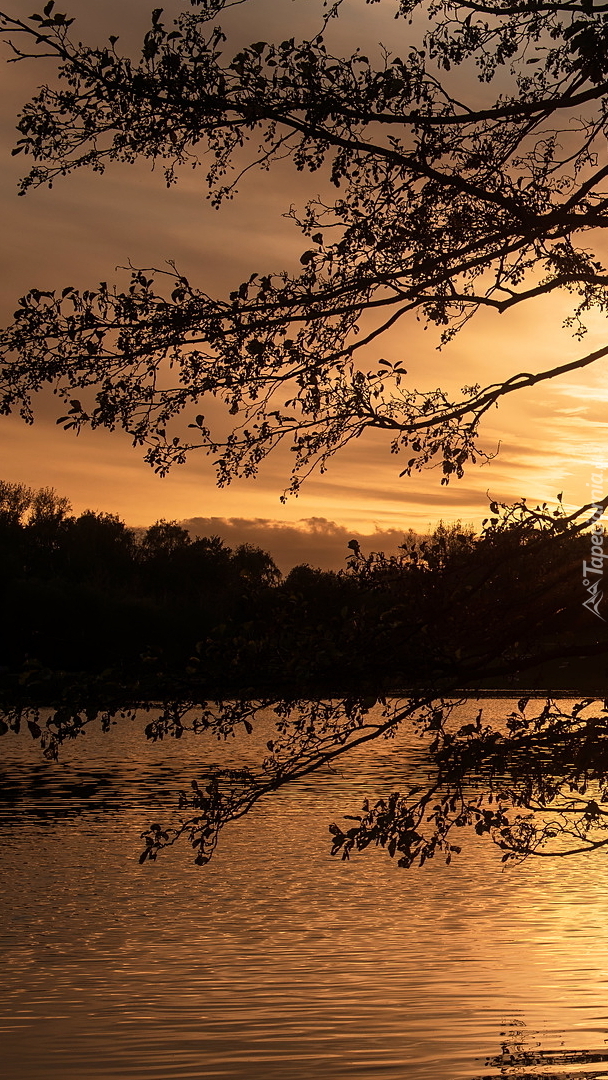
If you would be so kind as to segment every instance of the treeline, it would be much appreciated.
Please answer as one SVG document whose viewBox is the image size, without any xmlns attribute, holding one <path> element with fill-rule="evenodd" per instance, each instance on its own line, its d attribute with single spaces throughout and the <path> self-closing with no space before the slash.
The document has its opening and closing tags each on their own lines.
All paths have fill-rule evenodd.
<svg viewBox="0 0 608 1080">
<path fill-rule="evenodd" d="M 231 550 L 217 537 L 192 540 L 187 531 L 174 522 L 159 521 L 139 536 L 115 515 L 90 511 L 73 517 L 69 501 L 49 488 L 33 490 L 23 485 L 0 481 L 0 568 L 4 609 L 0 664 L 14 670 L 40 665 L 71 671 L 100 671 L 109 666 L 147 664 L 175 669 L 201 636 L 205 637 L 226 619 L 241 622 L 250 599 L 275 585 L 281 576 L 270 555 L 246 544 Z"/>
<path fill-rule="evenodd" d="M 114 515 L 89 511 L 75 517 L 67 500 L 48 488 L 38 490 L 0 481 L 0 569 L 3 604 L 0 660 L 5 686 L 35 684 L 43 672 L 97 675 L 108 672 L 138 686 L 194 686 L 207 697 L 238 693 L 349 692 L 447 684 L 499 685 L 519 672 L 529 672 L 528 682 L 555 680 L 562 664 L 566 686 L 576 677 L 578 658 L 601 653 L 603 623 L 582 607 L 581 569 L 590 538 L 547 527 L 547 515 L 489 520 L 480 536 L 458 526 L 440 526 L 426 539 L 410 533 L 398 555 L 364 554 L 353 540 L 346 570 L 332 573 L 301 564 L 283 578 L 268 552 L 245 544 L 231 550 L 217 537 L 194 539 L 175 522 L 160 521 L 139 536 Z"/>
</svg>

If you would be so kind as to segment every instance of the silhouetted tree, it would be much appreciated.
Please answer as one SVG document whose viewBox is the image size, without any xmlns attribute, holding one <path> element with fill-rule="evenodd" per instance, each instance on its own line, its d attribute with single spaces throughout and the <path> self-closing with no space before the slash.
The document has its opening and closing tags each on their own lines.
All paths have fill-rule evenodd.
<svg viewBox="0 0 608 1080">
<path fill-rule="evenodd" d="M 27 19 L 0 12 L 16 60 L 55 57 L 60 82 L 41 88 L 21 113 L 16 153 L 33 156 L 34 164 L 21 185 L 24 192 L 85 166 L 101 172 L 110 161 L 164 161 L 167 184 L 178 181 L 180 165 L 199 166 L 211 152 L 206 178 L 213 205 L 232 195 L 243 169 L 286 161 L 339 189 L 289 212 L 305 243 L 297 274 L 261 269 L 221 300 L 209 296 L 174 269 L 134 271 L 128 288 L 101 283 L 95 290 L 29 291 L 2 338 L 1 409 L 32 417 L 31 395 L 49 382 L 69 405 L 65 428 L 123 426 L 160 473 L 199 445 L 216 455 L 219 483 L 256 472 L 260 459 L 285 439 L 294 451 L 291 489 L 348 442 L 372 427 L 385 433 L 393 451 L 407 451 L 404 473 L 437 462 L 445 484 L 483 454 L 478 443 L 478 427 L 485 413 L 506 395 L 591 364 L 608 354 L 608 347 L 535 373 L 533 357 L 525 370 L 485 387 L 465 386 L 456 400 L 441 390 L 406 389 L 405 357 L 383 358 L 381 335 L 407 316 L 438 327 L 443 345 L 482 307 L 504 314 L 557 291 L 575 302 L 566 321 L 581 338 L 587 313 L 605 308 L 608 279 L 601 255 L 592 251 L 590 231 L 606 228 L 604 145 L 608 88 L 605 10 L 583 0 L 553 2 L 385 0 L 408 28 L 401 56 L 374 46 L 370 55 L 333 56 L 328 46 L 333 17 L 347 17 L 348 4 L 337 0 L 308 41 L 255 42 L 232 54 L 217 21 L 228 0 L 196 0 L 170 25 L 156 8 L 139 59 L 120 55 L 116 37 L 98 48 L 71 39 L 71 22 L 50 3 Z M 227 439 L 212 433 L 203 414 L 189 416 L 192 440 L 175 420 L 209 396 L 223 400 L 236 425 Z M 177 374 L 169 388 L 156 375 L 168 360 Z M 85 403 L 74 395 L 86 387 Z"/>
<path fill-rule="evenodd" d="M 147 529 L 141 544 L 145 557 L 150 558 L 161 558 L 173 555 L 176 551 L 181 551 L 190 544 L 190 537 L 188 531 L 180 526 L 175 522 L 168 522 L 162 519 L 154 525 Z"/>
<path fill-rule="evenodd" d="M 271 556 L 260 548 L 249 544 L 241 544 L 234 551 L 232 557 L 232 568 L 239 578 L 254 587 L 262 587 L 275 585 L 279 581 L 281 574 Z"/>
<path fill-rule="evenodd" d="M 1 527 L 12 526 L 18 526 L 22 524 L 24 516 L 31 506 L 34 493 L 32 489 L 24 484 L 5 481 L 0 481 L 0 523 Z"/>
<path fill-rule="evenodd" d="M 83 581 L 108 589 L 124 586 L 132 575 L 136 551 L 135 535 L 118 516 L 108 513 L 97 513 L 89 510 L 69 522 L 62 541 L 62 568 L 67 577 L 73 580 Z"/>
</svg>

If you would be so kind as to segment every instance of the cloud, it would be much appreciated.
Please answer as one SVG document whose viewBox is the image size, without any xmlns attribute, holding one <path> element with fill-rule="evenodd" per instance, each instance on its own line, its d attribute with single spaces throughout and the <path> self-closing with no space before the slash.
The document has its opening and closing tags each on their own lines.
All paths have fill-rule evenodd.
<svg viewBox="0 0 608 1080">
<path fill-rule="evenodd" d="M 357 539 L 364 554 L 373 551 L 396 552 L 406 535 L 405 530 L 391 529 L 377 529 L 371 533 L 364 533 L 351 530 L 323 517 L 306 518 L 292 524 L 286 524 L 272 519 L 231 517 L 193 517 L 179 522 L 194 537 L 218 535 L 231 549 L 244 543 L 263 548 L 270 553 L 283 573 L 287 573 L 293 566 L 306 563 L 314 567 L 336 570 L 345 568 L 349 553 L 347 545 L 351 539 Z"/>
</svg>

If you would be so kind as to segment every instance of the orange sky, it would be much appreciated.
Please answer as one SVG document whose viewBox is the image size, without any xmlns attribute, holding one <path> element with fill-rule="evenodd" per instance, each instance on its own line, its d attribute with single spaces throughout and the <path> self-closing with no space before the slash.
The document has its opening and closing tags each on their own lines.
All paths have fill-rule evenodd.
<svg viewBox="0 0 608 1080">
<path fill-rule="evenodd" d="M 386 439 L 372 433 L 335 460 L 326 475 L 309 480 L 299 497 L 282 506 L 278 499 L 288 480 L 287 453 L 271 457 L 258 479 L 218 490 L 207 458 L 196 458 L 159 480 L 122 435 L 97 432 L 73 437 L 54 424 L 56 402 L 44 403 L 33 429 L 14 418 L 0 418 L 1 476 L 37 486 L 51 485 L 70 498 L 76 511 L 86 508 L 116 512 L 132 525 L 148 524 L 159 518 L 260 518 L 289 523 L 318 516 L 359 531 L 415 528 L 423 531 L 439 519 L 478 522 L 486 513 L 485 493 L 506 502 L 521 496 L 552 500 L 563 490 L 565 505 L 585 503 L 594 463 L 605 456 L 606 379 L 603 365 L 519 395 L 490 416 L 484 428 L 488 449 L 501 442 L 501 453 L 489 466 L 470 468 L 464 479 L 442 489 L 437 469 L 409 479 L 397 476 L 406 462 L 390 455 Z M 206 203 L 203 171 L 187 173 L 177 187 L 167 191 L 160 174 L 144 165 L 113 167 L 103 177 L 82 173 L 20 199 L 15 192 L 24 159 L 10 157 L 15 113 L 44 75 L 42 65 L 12 64 L 2 71 L 0 136 L 4 147 L 0 191 L 5 251 L 0 284 L 3 321 L 9 320 L 19 295 L 32 285 L 44 289 L 73 285 L 94 288 L 99 280 L 114 280 L 116 264 L 160 265 L 169 258 L 196 283 L 223 294 L 253 272 L 294 268 L 304 244 L 293 224 L 280 217 L 290 204 L 317 192 L 314 179 L 292 172 L 250 175 L 236 200 L 217 213 Z M 518 371 L 535 371 L 605 345 L 603 319 L 596 317 L 582 345 L 560 326 L 568 309 L 566 299 L 555 297 L 503 316 L 483 312 L 440 354 L 432 331 L 400 326 L 379 354 L 402 358 L 417 389 L 490 382 Z M 131 0 L 127 6 L 111 0 L 66 0 L 66 11 L 78 17 L 75 36 L 98 42 L 119 31 L 125 46 L 147 26 L 148 0 Z M 281 39 L 322 9 L 317 0 L 251 0 L 231 13 L 244 40 Z M 404 21 L 392 21 L 392 0 L 370 8 L 360 0 L 346 0 L 350 34 L 368 48 L 379 38 L 401 53 L 411 33 Z M 2 8 L 23 15 L 23 3 L 8 2 Z"/>
</svg>

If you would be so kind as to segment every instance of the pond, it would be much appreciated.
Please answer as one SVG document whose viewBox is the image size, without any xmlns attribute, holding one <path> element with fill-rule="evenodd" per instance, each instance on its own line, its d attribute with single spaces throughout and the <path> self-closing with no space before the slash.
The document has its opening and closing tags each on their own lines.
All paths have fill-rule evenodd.
<svg viewBox="0 0 608 1080">
<path fill-rule="evenodd" d="M 603 855 L 531 862 L 502 871 L 498 851 L 482 838 L 472 838 L 449 868 L 435 860 L 420 869 L 400 870 L 384 853 L 370 849 L 346 862 L 330 857 L 328 824 L 358 810 L 364 795 L 386 795 L 411 780 L 424 765 L 419 748 L 408 738 L 369 747 L 335 773 L 320 774 L 276 795 L 227 830 L 209 867 L 194 867 L 191 850 L 183 845 L 140 867 L 141 831 L 154 820 L 170 820 L 178 791 L 196 776 L 202 762 L 240 760 L 248 737 L 222 745 L 201 736 L 150 744 L 142 736 L 143 723 L 124 723 L 107 734 L 92 733 L 65 747 L 59 763 L 46 762 L 24 736 L 2 739 L 0 826 L 2 836 L 0 957 L 3 1012 L 0 1024 L 4 1076 L 9 1080 L 137 1080 L 190 1080 L 194 1078 L 328 1080 L 455 1080 L 488 1077 L 608 1077 L 608 866 Z M 505 708 L 505 702 L 485 701 L 486 716 Z"/>
</svg>

